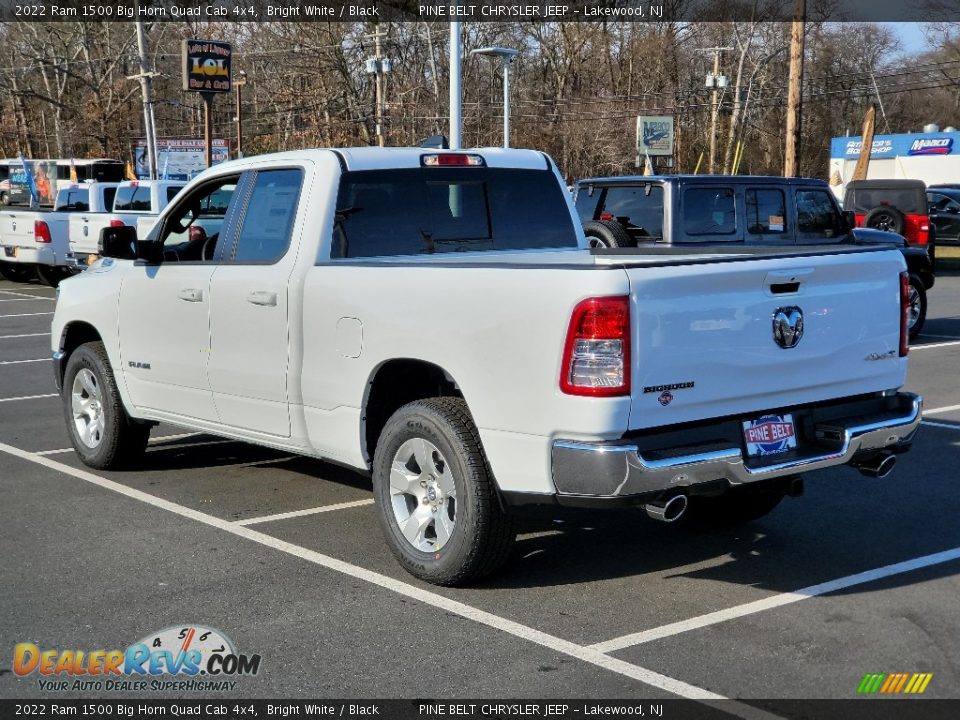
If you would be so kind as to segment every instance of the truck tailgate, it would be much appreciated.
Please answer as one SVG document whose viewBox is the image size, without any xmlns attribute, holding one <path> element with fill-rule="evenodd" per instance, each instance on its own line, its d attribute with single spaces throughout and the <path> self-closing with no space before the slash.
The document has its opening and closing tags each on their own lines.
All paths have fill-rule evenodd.
<svg viewBox="0 0 960 720">
<path fill-rule="evenodd" d="M 625 268 L 630 280 L 634 339 L 630 430 L 723 417 L 795 407 L 801 404 L 897 388 L 905 382 L 906 360 L 899 357 L 900 325 L 899 273 L 904 264 L 899 251 L 872 250 L 864 252 L 740 259 L 716 258 L 703 262 L 680 259 L 651 266 Z M 788 346 L 798 319 L 802 318 L 802 335 L 793 348 Z M 773 322 L 778 312 L 785 324 L 778 343 Z"/>
</svg>

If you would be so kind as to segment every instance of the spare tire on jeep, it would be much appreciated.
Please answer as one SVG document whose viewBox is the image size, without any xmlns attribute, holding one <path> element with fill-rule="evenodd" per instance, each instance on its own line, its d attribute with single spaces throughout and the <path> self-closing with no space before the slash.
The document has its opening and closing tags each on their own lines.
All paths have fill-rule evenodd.
<svg viewBox="0 0 960 720">
<path fill-rule="evenodd" d="M 625 229 L 619 222 L 608 220 L 596 220 L 583 223 L 583 228 L 590 247 L 616 248 L 633 247 L 635 243 Z"/>
<path fill-rule="evenodd" d="M 870 228 L 896 233 L 902 235 L 906 225 L 904 214 L 896 208 L 891 206 L 882 205 L 874 208 L 867 213 L 864 219 L 864 226 Z"/>
</svg>

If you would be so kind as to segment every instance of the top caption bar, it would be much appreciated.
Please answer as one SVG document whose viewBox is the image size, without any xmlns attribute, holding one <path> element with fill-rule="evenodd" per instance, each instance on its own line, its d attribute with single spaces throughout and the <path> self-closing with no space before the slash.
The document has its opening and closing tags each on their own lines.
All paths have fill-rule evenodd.
<svg viewBox="0 0 960 720">
<path fill-rule="evenodd" d="M 149 0 L 71 0 L 24 2 L 13 0 L 0 0 L 0 21 L 44 22 L 75 21 L 225 22 L 440 21 L 490 22 L 515 21 L 614 21 L 652 23 L 673 22 L 766 21 L 791 21 L 795 3 L 791 0 L 555 0 L 551 2 L 532 2 L 521 0 L 465 0 L 458 2 L 391 0 L 276 0 L 269 2 L 262 0 Z M 960 4 L 951 0 L 807 0 L 807 20 L 813 22 L 960 22 Z"/>
</svg>

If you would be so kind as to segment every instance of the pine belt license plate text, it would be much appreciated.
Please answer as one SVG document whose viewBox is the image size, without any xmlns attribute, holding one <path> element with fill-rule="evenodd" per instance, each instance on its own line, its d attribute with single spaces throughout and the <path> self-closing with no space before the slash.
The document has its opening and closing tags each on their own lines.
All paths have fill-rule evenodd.
<svg viewBox="0 0 960 720">
<path fill-rule="evenodd" d="M 791 414 L 783 415 L 766 415 L 757 419 L 743 422 L 743 432 L 748 456 L 752 457 L 776 454 L 786 452 L 797 447 L 797 440 L 794 422 Z"/>
</svg>

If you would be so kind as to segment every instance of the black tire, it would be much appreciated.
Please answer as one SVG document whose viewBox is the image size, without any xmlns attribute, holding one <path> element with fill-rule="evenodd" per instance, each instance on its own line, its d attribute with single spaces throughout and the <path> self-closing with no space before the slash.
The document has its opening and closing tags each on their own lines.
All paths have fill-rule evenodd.
<svg viewBox="0 0 960 720">
<path fill-rule="evenodd" d="M 905 228 L 905 218 L 902 212 L 895 207 L 887 206 L 878 206 L 869 211 L 864 218 L 864 227 L 877 229 L 902 235 Z"/>
<path fill-rule="evenodd" d="M 38 265 L 36 269 L 37 274 L 41 280 L 50 286 L 56 288 L 65 279 L 72 276 L 72 272 L 66 268 L 44 265 Z"/>
<path fill-rule="evenodd" d="M 33 266 L 29 265 L 24 265 L 2 262 L 0 262 L 0 276 L 12 282 L 29 282 L 35 278 L 35 270 Z"/>
<path fill-rule="evenodd" d="M 619 222 L 606 220 L 587 221 L 583 225 L 584 233 L 589 241 L 594 241 L 598 247 L 617 248 L 634 247 L 635 243 L 625 229 Z"/>
<path fill-rule="evenodd" d="M 463 399 L 445 397 L 416 401 L 401 407 L 387 422 L 377 444 L 373 466 L 374 496 L 384 537 L 392 553 L 403 568 L 416 577 L 433 584 L 449 586 L 462 585 L 492 574 L 502 566 L 509 556 L 516 533 L 513 518 L 501 508 L 494 479 L 482 449 L 478 432 Z M 416 440 L 424 440 L 438 452 L 428 456 L 433 467 L 424 468 L 411 457 L 412 464 L 402 464 L 411 475 L 403 480 L 423 489 L 424 498 L 391 491 L 391 471 L 395 462 Z M 414 520 L 414 511 L 421 511 L 422 543 L 430 549 L 420 549 L 404 536 L 399 515 L 409 513 L 408 520 Z M 453 527 L 444 545 L 435 529 L 441 514 L 451 512 L 455 514 L 447 516 Z M 453 485 L 455 493 L 443 495 L 435 471 Z M 429 498 L 423 475 L 428 476 L 437 492 Z M 440 509 L 427 510 L 430 500 L 438 501 Z M 431 547 L 430 528 L 434 528 Z"/>
<path fill-rule="evenodd" d="M 83 463 L 93 468 L 107 470 L 118 469 L 131 466 L 142 456 L 149 438 L 151 425 L 133 422 L 124 409 L 106 351 L 101 342 L 91 342 L 80 346 L 71 354 L 67 362 L 61 396 L 68 429 L 72 444 Z M 100 396 L 98 415 L 102 415 L 103 425 L 98 441 L 92 444 L 84 441 L 78 429 L 73 410 L 73 393 L 78 374 L 87 370 L 93 377 Z M 92 416 L 87 415 L 88 425 L 93 423 Z"/>
<path fill-rule="evenodd" d="M 710 528 L 732 527 L 748 523 L 765 516 L 777 507 L 786 494 L 781 487 L 761 487 L 739 487 L 733 488 L 718 496 L 690 497 L 688 508 L 681 520 L 687 527 Z"/>
<path fill-rule="evenodd" d="M 908 333 L 911 340 L 920 334 L 924 325 L 927 311 L 927 298 L 925 286 L 919 276 L 912 273 L 909 275 L 910 291 L 910 300 L 911 310 L 908 319 Z"/>
</svg>

